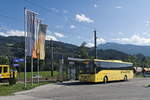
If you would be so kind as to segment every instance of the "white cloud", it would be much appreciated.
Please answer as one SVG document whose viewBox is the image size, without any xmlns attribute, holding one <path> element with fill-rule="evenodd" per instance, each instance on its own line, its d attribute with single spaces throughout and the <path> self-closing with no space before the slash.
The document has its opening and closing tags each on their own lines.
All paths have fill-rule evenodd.
<svg viewBox="0 0 150 100">
<path fill-rule="evenodd" d="M 122 38 L 112 39 L 115 40 L 118 42 L 128 44 L 142 45 L 150 45 L 150 38 L 146 38 L 142 36 L 140 36 L 136 34 L 134 35 L 129 38 Z"/>
<path fill-rule="evenodd" d="M 87 17 L 83 14 L 76 14 L 76 20 L 79 22 L 84 22 L 91 23 L 95 21 Z"/>
<path fill-rule="evenodd" d="M 24 36 L 24 31 L 16 30 L 11 30 L 6 32 L 8 33 L 6 34 L 9 34 L 11 36 Z"/>
<path fill-rule="evenodd" d="M 63 13 L 66 14 L 68 13 L 68 10 L 63 10 Z"/>
<path fill-rule="evenodd" d="M 59 38 L 63 38 L 65 36 L 61 33 L 55 32 L 54 35 Z"/>
<path fill-rule="evenodd" d="M 145 24 L 145 26 L 149 26 L 150 25 L 150 21 L 146 21 Z"/>
<path fill-rule="evenodd" d="M 92 43 L 88 43 L 84 46 L 89 47 L 93 47 L 95 45 Z"/>
<path fill-rule="evenodd" d="M 0 32 L 0 36 L 5 36 L 9 36 L 5 34 L 7 33 L 3 32 Z"/>
<path fill-rule="evenodd" d="M 53 33 L 49 30 L 47 30 L 47 34 L 51 34 Z"/>
<path fill-rule="evenodd" d="M 97 38 L 97 42 L 98 44 L 102 44 L 106 43 L 106 40 L 102 38 Z"/>
<path fill-rule="evenodd" d="M 10 36 L 24 36 L 24 31 L 18 30 L 9 30 L 5 32 L 0 32 L 1 37 L 2 36 L 7 36 L 5 37 Z M 58 38 L 62 38 L 65 36 L 61 33 L 56 32 L 52 35 L 49 35 L 53 33 L 52 32 L 48 30 L 47 32 L 46 39 L 47 40 L 51 40 L 51 39 L 55 41 L 58 41 L 57 37 Z"/>
<path fill-rule="evenodd" d="M 51 8 L 51 11 L 58 13 L 59 11 L 59 10 L 55 8 Z"/>
<path fill-rule="evenodd" d="M 123 35 L 127 33 L 119 32 L 118 33 L 119 35 Z"/>
<path fill-rule="evenodd" d="M 24 31 L 18 30 L 9 30 L 5 32 L 0 32 L 0 35 L 8 37 L 6 36 L 24 36 Z"/>
<path fill-rule="evenodd" d="M 150 37 L 150 33 L 146 32 L 143 32 L 141 35 L 148 37 Z"/>
<path fill-rule="evenodd" d="M 119 9 L 123 8 L 123 6 L 116 6 L 115 8 Z"/>
<path fill-rule="evenodd" d="M 94 4 L 94 7 L 97 8 L 99 6 L 96 4 Z"/>
<path fill-rule="evenodd" d="M 106 43 L 106 40 L 102 38 L 97 38 L 97 46 L 98 44 L 102 44 Z M 85 45 L 88 47 L 94 47 L 94 43 L 90 42 Z"/>
<path fill-rule="evenodd" d="M 74 25 L 70 25 L 71 30 L 72 29 L 76 28 L 76 26 Z"/>
<path fill-rule="evenodd" d="M 51 40 L 51 39 L 55 41 L 59 41 L 58 38 L 61 38 L 66 37 L 61 33 L 56 32 L 52 32 L 49 30 L 47 31 L 46 40 Z"/>
<path fill-rule="evenodd" d="M 46 35 L 46 40 L 51 40 L 58 41 L 56 37 L 51 35 Z"/>
</svg>

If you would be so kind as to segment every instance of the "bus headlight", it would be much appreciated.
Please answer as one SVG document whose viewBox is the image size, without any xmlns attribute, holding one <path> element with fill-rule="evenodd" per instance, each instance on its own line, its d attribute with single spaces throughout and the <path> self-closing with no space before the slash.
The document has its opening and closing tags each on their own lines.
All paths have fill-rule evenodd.
<svg viewBox="0 0 150 100">
<path fill-rule="evenodd" d="M 1 73 L 0 75 L 0 79 L 2 77 Z"/>
</svg>

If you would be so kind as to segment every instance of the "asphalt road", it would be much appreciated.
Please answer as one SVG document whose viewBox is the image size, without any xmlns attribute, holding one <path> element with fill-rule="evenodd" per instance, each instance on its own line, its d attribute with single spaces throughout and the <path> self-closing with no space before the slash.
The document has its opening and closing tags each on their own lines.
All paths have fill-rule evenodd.
<svg viewBox="0 0 150 100">
<path fill-rule="evenodd" d="M 39 87 L 29 91 L 21 92 L 17 93 L 13 96 L 4 97 L 0 97 L 0 100 L 150 100 L 150 86 L 148 89 L 147 85 L 150 84 L 150 78 L 136 78 L 127 82 L 116 82 L 105 84 L 93 84 L 74 82 L 68 82 L 61 84 L 50 84 Z"/>
</svg>

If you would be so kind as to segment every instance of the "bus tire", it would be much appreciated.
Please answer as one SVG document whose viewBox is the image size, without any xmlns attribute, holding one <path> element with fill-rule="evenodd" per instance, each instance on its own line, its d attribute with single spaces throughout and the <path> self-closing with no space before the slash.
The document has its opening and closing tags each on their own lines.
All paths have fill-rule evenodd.
<svg viewBox="0 0 150 100">
<path fill-rule="evenodd" d="M 126 74 L 124 77 L 124 81 L 128 81 L 128 78 Z"/>
<path fill-rule="evenodd" d="M 108 83 L 108 77 L 106 75 L 103 79 L 104 84 Z"/>
</svg>

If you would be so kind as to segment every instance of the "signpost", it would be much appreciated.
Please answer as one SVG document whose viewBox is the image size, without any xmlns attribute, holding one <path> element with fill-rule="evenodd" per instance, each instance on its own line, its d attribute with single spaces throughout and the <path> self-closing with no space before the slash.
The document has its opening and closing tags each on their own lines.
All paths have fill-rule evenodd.
<svg viewBox="0 0 150 100">
<path fill-rule="evenodd" d="M 13 62 L 17 63 L 20 62 L 24 62 L 24 59 L 16 58 L 17 59 L 13 59 Z"/>
<path fill-rule="evenodd" d="M 15 67 L 17 69 L 19 76 L 18 78 L 20 79 L 20 66 L 21 68 L 20 63 L 23 63 L 24 61 L 24 59 L 20 58 L 16 58 L 14 59 L 13 60 L 13 67 Z"/>
</svg>

